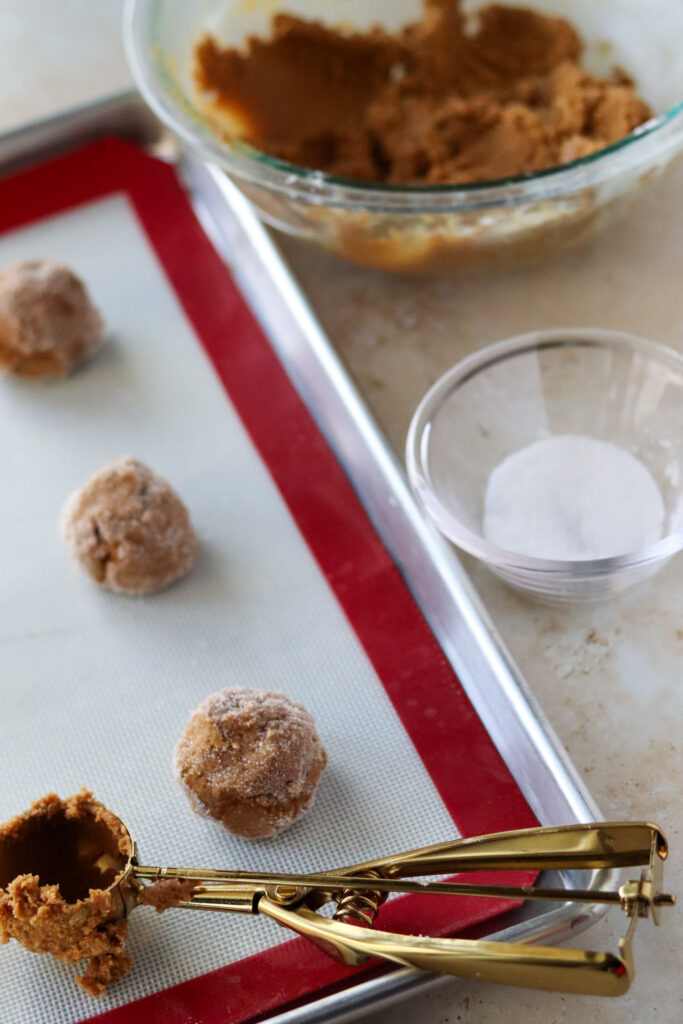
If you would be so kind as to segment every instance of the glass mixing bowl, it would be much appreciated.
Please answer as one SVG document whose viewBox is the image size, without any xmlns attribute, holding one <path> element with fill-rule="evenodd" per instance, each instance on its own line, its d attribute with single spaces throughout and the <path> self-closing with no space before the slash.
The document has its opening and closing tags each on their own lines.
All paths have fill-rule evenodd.
<svg viewBox="0 0 683 1024">
<path fill-rule="evenodd" d="M 657 115 L 625 139 L 600 152 L 548 171 L 464 186 L 394 186 L 348 181 L 279 161 L 226 134 L 225 123 L 217 124 L 201 103 L 192 82 L 192 50 L 197 39 L 208 30 L 226 45 L 239 45 L 250 34 L 267 35 L 272 14 L 281 9 L 325 22 L 366 28 L 377 22 L 391 29 L 420 16 L 419 0 L 284 0 L 127 0 L 124 17 L 124 35 L 129 62 L 142 94 L 159 117 L 187 144 L 226 170 L 271 225 L 311 241 L 350 261 L 388 271 L 412 273 L 448 269 L 490 268 L 531 263 L 595 235 L 629 209 L 647 186 L 663 172 L 683 145 L 683 6 L 678 0 L 512 0 L 509 6 L 525 6 L 569 18 L 585 41 L 584 65 L 593 72 L 608 74 L 614 66 L 625 67 Z M 483 4 L 463 3 L 468 11 Z"/>
<path fill-rule="evenodd" d="M 576 602 L 606 598 L 655 573 L 683 544 L 683 357 L 666 348 L 623 333 L 593 329 L 536 332 L 489 346 L 459 363 L 438 380 L 421 402 L 412 419 L 407 442 L 407 469 L 412 488 L 438 527 L 455 544 L 484 562 L 491 570 L 514 587 L 551 602 Z M 491 473 L 507 457 L 538 441 L 558 435 L 576 435 L 611 443 L 635 456 L 648 469 L 662 496 L 665 512 L 662 538 L 642 549 L 606 558 L 562 561 L 536 557 L 497 547 L 484 537 L 484 501 Z M 572 522 L 572 507 L 562 506 L 562 512 Z M 576 509 L 587 495 L 575 494 Z"/>
</svg>

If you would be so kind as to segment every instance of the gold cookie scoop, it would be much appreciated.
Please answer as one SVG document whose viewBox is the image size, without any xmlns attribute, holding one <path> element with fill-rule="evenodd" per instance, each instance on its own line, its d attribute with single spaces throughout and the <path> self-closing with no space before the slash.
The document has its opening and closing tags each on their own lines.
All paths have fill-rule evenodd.
<svg viewBox="0 0 683 1024">
<path fill-rule="evenodd" d="M 609 996 L 626 993 L 634 974 L 632 939 L 638 917 L 651 917 L 658 925 L 660 907 L 673 905 L 674 897 L 662 890 L 662 868 L 667 855 L 667 841 L 658 826 L 644 822 L 613 822 L 527 829 L 447 842 L 330 871 L 310 874 L 270 873 L 145 866 L 139 863 L 136 847 L 125 824 L 93 800 L 83 813 L 68 820 L 57 812 L 42 818 L 31 812 L 12 820 L 20 825 L 0 834 L 0 895 L 16 876 L 39 876 L 41 884 L 58 884 L 65 900 L 73 902 L 103 890 L 106 894 L 106 922 L 122 920 L 140 903 L 208 911 L 264 914 L 308 939 L 343 964 L 358 965 L 375 956 L 403 966 L 531 988 Z M 372 928 L 380 906 L 390 893 L 459 895 L 619 905 L 631 922 L 617 954 L 477 939 L 438 938 L 396 934 Z M 620 869 L 643 866 L 640 876 L 612 890 L 481 884 L 458 881 L 419 881 L 419 876 L 453 875 L 472 871 Z M 49 952 L 29 936 L 14 935 L 30 948 Z M 317 912 L 330 902 L 336 906 L 330 918 Z"/>
</svg>

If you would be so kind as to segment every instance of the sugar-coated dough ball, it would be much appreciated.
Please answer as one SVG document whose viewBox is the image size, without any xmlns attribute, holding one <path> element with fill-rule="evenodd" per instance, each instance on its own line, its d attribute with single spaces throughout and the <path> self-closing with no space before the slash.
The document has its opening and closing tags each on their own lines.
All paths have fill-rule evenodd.
<svg viewBox="0 0 683 1024">
<path fill-rule="evenodd" d="M 195 810 L 218 819 L 231 832 L 249 838 L 273 836 L 294 823 L 313 803 L 316 788 L 327 759 L 312 717 L 304 707 L 279 693 L 234 686 L 210 695 L 193 712 L 175 749 L 175 771 Z"/>
<path fill-rule="evenodd" d="M 140 461 L 125 456 L 101 467 L 85 485 L 68 499 L 62 514 L 62 529 L 67 546 L 84 570 L 98 583 L 113 590 L 129 594 L 143 594 L 155 591 L 186 574 L 196 560 L 197 542 L 186 507 L 169 484 Z"/>
<path fill-rule="evenodd" d="M 80 278 L 67 267 L 48 259 L 16 264 L 0 274 L 0 371 L 22 378 L 63 377 L 100 345 L 103 323 Z"/>
</svg>

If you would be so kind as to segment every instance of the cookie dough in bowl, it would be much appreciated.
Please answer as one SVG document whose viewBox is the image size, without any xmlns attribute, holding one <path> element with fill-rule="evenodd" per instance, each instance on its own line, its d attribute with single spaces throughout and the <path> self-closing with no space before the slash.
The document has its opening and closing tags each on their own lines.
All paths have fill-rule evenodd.
<svg viewBox="0 0 683 1024">
<path fill-rule="evenodd" d="M 100 344 L 103 328 L 102 318 L 90 298 L 82 280 L 68 267 L 50 260 L 36 260 L 17 264 L 0 273 L 0 371 L 12 376 L 33 379 L 65 376 L 92 353 Z"/>
<path fill-rule="evenodd" d="M 94 581 L 107 588 L 124 594 L 141 595 L 156 591 L 187 574 L 196 560 L 198 544 L 187 509 L 169 483 L 136 458 L 123 457 L 106 464 L 93 475 L 88 482 L 68 499 L 62 514 L 62 531 L 67 547 L 80 566 Z"/>
<path fill-rule="evenodd" d="M 683 50 L 670 44 L 683 33 L 683 7 L 678 0 L 662 0 L 655 12 L 640 0 L 507 0 L 490 5 L 486 0 L 395 0 L 383 4 L 348 0 L 341 6 L 322 0 L 246 4 L 240 0 L 209 0 L 186 6 L 170 0 L 129 0 L 124 34 L 131 68 L 148 103 L 182 140 L 228 173 L 269 224 L 358 264 L 398 273 L 487 270 L 544 262 L 548 256 L 590 240 L 632 209 L 683 148 Z M 339 81 L 347 81 L 351 55 L 355 62 L 343 115 L 326 131 L 327 99 Z M 218 90 L 197 88 L 197 49 L 208 37 L 216 43 L 202 51 L 203 68 Z M 274 93 L 259 70 L 270 54 L 270 70 L 288 78 Z M 284 98 L 272 123 L 262 116 L 273 94 Z M 310 70 L 312 79 L 304 84 L 306 107 L 298 102 L 299 73 Z M 455 94 L 441 88 L 442 79 L 462 79 Z M 238 95 L 232 87 L 242 70 Z M 379 88 L 364 88 L 372 76 Z"/>
<path fill-rule="evenodd" d="M 245 120 L 244 139 L 262 152 L 288 163 L 343 178 L 396 185 L 473 183 L 531 173 L 590 155 L 620 140 L 653 115 L 649 105 L 640 99 L 623 69 L 607 77 L 591 74 L 581 67 L 582 40 L 570 21 L 523 7 L 485 6 L 470 20 L 458 0 L 428 0 L 421 19 L 392 34 L 374 25 L 369 32 L 339 31 L 318 21 L 282 13 L 274 15 L 268 36 L 249 38 L 245 46 L 224 48 L 210 33 L 201 38 L 196 48 L 196 74 L 199 88 L 217 114 Z"/>
<path fill-rule="evenodd" d="M 210 695 L 193 712 L 175 749 L 175 773 L 195 810 L 218 819 L 229 831 L 248 839 L 276 835 L 299 819 L 312 805 L 316 789 L 327 758 L 312 717 L 304 707 L 279 693 L 232 686 Z"/>
</svg>

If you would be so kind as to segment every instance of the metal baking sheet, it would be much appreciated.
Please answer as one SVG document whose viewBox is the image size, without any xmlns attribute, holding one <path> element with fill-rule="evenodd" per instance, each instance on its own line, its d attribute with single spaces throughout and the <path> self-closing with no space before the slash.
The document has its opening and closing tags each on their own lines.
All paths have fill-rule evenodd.
<svg viewBox="0 0 683 1024">
<path fill-rule="evenodd" d="M 432 527 L 418 507 L 408 487 L 404 470 L 382 435 L 288 267 L 269 231 L 260 223 L 250 204 L 221 171 L 183 152 L 179 164 L 203 223 L 231 266 L 234 275 L 296 385 L 355 486 L 367 511 L 403 574 L 455 670 L 532 808 L 543 823 L 596 820 L 597 808 L 511 658 L 451 546 Z"/>
<path fill-rule="evenodd" d="M 480 716 L 539 820 L 546 824 L 590 820 L 600 816 L 505 649 L 452 550 L 426 522 L 407 488 L 404 474 L 316 320 L 268 231 L 259 223 L 248 203 L 222 172 L 171 146 L 135 96 L 127 95 L 12 133 L 0 140 L 0 164 L 8 172 L 113 131 L 158 149 L 176 160 L 207 232 L 231 265 L 233 273 L 263 325 L 279 357 L 353 483 L 369 515 L 398 566 Z M 429 984 L 434 979 L 416 972 L 397 971 L 279 1015 L 277 1021 L 312 1021 L 348 1017 L 373 1004 L 390 1001 L 417 985 Z M 536 941 L 554 940 L 593 921 L 595 913 L 566 906 L 531 916 L 521 912 L 503 934 Z M 564 880 L 567 885 L 586 883 L 569 875 Z M 605 875 L 591 879 L 595 886 L 607 884 Z"/>
</svg>

